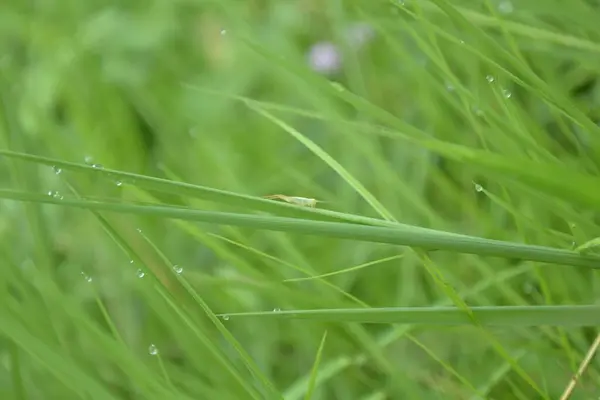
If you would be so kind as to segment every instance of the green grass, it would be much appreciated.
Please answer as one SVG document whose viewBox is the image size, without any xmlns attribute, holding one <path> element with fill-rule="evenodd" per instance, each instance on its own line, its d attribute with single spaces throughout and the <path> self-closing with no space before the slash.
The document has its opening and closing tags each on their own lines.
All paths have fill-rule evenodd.
<svg viewBox="0 0 600 400">
<path fill-rule="evenodd" d="M 597 64 L 600 60 L 599 8 L 586 1 L 429 1 L 99 2 L 8 2 L 0 15 L 0 257 L 0 396 L 9 399 L 461 399 L 559 399 L 595 341 L 600 316 L 597 239 L 600 235 L 600 118 Z M 342 68 L 329 77 L 308 68 L 308 47 L 321 40 L 334 40 L 343 57 Z M 569 399 L 599 398 L 600 362 L 591 359 Z M 343 42 L 348 28 L 356 22 L 369 24 L 375 34 L 363 45 Z M 320 199 L 315 210 L 263 198 L 274 193 Z"/>
</svg>

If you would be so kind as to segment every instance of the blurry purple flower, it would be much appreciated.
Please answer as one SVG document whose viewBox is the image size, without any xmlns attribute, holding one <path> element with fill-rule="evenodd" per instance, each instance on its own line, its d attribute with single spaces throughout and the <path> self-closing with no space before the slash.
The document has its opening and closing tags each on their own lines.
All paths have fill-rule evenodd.
<svg viewBox="0 0 600 400">
<path fill-rule="evenodd" d="M 309 62 L 310 66 L 314 71 L 325 74 L 332 74 L 340 70 L 342 63 L 342 55 L 340 49 L 333 43 L 324 41 L 313 45 L 308 54 Z M 356 23 L 349 27 L 344 34 L 344 38 L 348 46 L 354 50 L 357 50 L 371 40 L 374 36 L 374 30 L 368 25 L 364 23 Z"/>
<path fill-rule="evenodd" d="M 340 69 L 341 65 L 341 54 L 337 47 L 332 42 L 321 42 L 312 46 L 308 55 L 310 67 L 318 73 L 330 74 L 334 73 Z"/>
</svg>

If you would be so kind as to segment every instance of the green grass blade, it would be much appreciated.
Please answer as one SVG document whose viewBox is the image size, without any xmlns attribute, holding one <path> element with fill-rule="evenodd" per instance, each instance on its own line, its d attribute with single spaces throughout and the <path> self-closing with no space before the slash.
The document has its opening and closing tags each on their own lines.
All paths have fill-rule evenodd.
<svg viewBox="0 0 600 400">
<path fill-rule="evenodd" d="M 315 143 L 304 135 L 270 113 L 251 104 L 248 104 L 249 107 L 273 122 L 291 135 L 322 160 L 350 185 L 376 212 L 386 220 L 391 221 L 396 221 L 392 215 L 370 192 L 339 163 L 335 160 L 325 151 Z"/>
<path fill-rule="evenodd" d="M 329 222 L 294 219 L 290 218 L 215 212 L 185 209 L 161 206 L 144 206 L 93 201 L 65 199 L 56 199 L 49 196 L 6 190 L 0 190 L 0 198 L 43 203 L 93 210 L 150 216 L 160 218 L 168 218 L 261 229 L 356 240 L 399 245 L 422 248 L 431 250 L 435 249 L 490 256 L 513 258 L 562 265 L 567 265 L 591 268 L 600 268 L 599 258 L 591 255 L 582 255 L 571 250 L 560 249 L 465 236 L 449 236 L 443 232 L 427 231 L 408 228 L 388 228 Z"/>
<path fill-rule="evenodd" d="M 312 399 L 314 391 L 315 391 L 317 378 L 319 374 L 319 368 L 324 349 L 327 336 L 327 331 L 325 331 L 322 337 L 313 366 L 311 373 L 310 378 L 306 392 L 305 400 L 309 400 Z"/>
<path fill-rule="evenodd" d="M 397 324 L 416 324 L 437 326 L 446 325 L 473 325 L 473 320 L 462 309 L 453 307 L 420 307 L 414 308 L 397 307 L 393 308 L 352 309 L 287 310 L 276 313 L 270 312 L 226 313 L 231 318 L 272 318 L 301 319 L 346 322 Z M 529 327 L 546 325 L 553 326 L 576 327 L 588 327 L 600 324 L 600 306 L 590 305 L 575 305 L 573 306 L 509 306 L 499 307 L 491 306 L 471 307 L 470 309 L 474 317 L 482 326 L 493 327 Z"/>
</svg>

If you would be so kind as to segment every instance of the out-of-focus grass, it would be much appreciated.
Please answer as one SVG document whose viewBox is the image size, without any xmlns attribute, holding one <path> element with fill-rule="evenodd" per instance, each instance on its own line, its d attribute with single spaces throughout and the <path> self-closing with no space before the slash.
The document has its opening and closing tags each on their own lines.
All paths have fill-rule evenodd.
<svg viewBox="0 0 600 400">
<path fill-rule="evenodd" d="M 484 1 L 298 2 L 7 2 L 0 13 L 1 174 L 0 240 L 3 265 L 0 275 L 0 394 L 5 398 L 240 399 L 559 398 L 596 335 L 594 314 L 599 288 L 597 255 L 578 255 L 571 249 L 600 234 L 597 218 L 600 202 L 597 65 L 600 60 L 599 10 L 592 2 Z M 306 60 L 311 44 L 331 40 L 341 52 L 341 70 L 323 77 Z M 592 361 L 571 398 L 599 397 L 600 366 Z M 318 198 L 322 209 L 308 210 L 259 198 L 272 193 Z M 364 43 L 345 41 L 355 23 L 374 30 Z"/>
</svg>

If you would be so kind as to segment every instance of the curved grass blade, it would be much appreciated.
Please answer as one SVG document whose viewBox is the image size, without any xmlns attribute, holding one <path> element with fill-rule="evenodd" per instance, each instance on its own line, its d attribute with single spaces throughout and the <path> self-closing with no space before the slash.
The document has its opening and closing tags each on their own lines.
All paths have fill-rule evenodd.
<svg viewBox="0 0 600 400">
<path fill-rule="evenodd" d="M 407 246 L 431 250 L 436 249 L 464 253 L 511 258 L 561 265 L 566 265 L 599 269 L 600 265 L 600 257 L 589 255 L 582 255 L 570 250 L 539 246 L 466 236 L 452 236 L 445 233 L 431 230 L 426 231 L 408 226 L 392 228 L 278 217 L 194 210 L 163 206 L 145 206 L 63 198 L 59 199 L 37 194 L 0 189 L 0 198 L 43 203 L 93 210 L 159 217 L 252 228 L 328 237 Z"/>
<path fill-rule="evenodd" d="M 255 104 L 264 109 L 270 109 L 302 116 L 307 118 L 333 122 L 347 125 L 365 132 L 390 138 L 403 140 L 431 151 L 442 157 L 478 168 L 482 168 L 499 180 L 508 181 L 516 181 L 559 198 L 596 210 L 600 210 L 600 191 L 589 189 L 600 187 L 600 179 L 568 168 L 563 165 L 535 162 L 531 160 L 507 158 L 499 154 L 473 148 L 428 137 L 417 129 L 402 123 L 401 130 L 390 129 L 379 125 L 327 117 L 315 111 L 300 109 L 248 99 L 242 96 L 224 95 L 233 99 L 240 100 L 247 104 Z"/>
<path fill-rule="evenodd" d="M 300 319 L 336 322 L 379 323 L 388 324 L 415 324 L 439 326 L 457 325 L 461 326 L 473 324 L 473 319 L 461 309 L 456 307 L 397 307 L 393 308 L 350 309 L 287 310 L 276 313 L 270 312 L 226 313 L 231 318 L 277 318 Z M 493 327 L 510 327 L 555 326 L 584 327 L 600 325 L 600 306 L 592 305 L 576 305 L 572 306 L 508 306 L 498 307 L 492 306 L 470 307 L 471 312 L 480 325 Z"/>
<path fill-rule="evenodd" d="M 321 280 L 324 278 L 338 275 L 357 271 L 371 266 L 380 264 L 384 263 L 388 261 L 400 259 L 404 257 L 404 254 L 397 255 L 376 260 L 351 267 L 315 276 L 311 276 L 300 278 L 293 278 L 284 280 L 283 282 L 296 282 L 312 280 L 318 279 Z"/>
<path fill-rule="evenodd" d="M 340 164 L 335 160 L 325 151 L 304 135 L 281 120 L 270 113 L 258 107 L 251 104 L 247 104 L 251 109 L 265 117 L 280 127 L 291 135 L 322 160 L 339 175 L 380 215 L 386 220 L 391 221 L 396 221 L 392 214 L 355 178 Z"/>
</svg>

